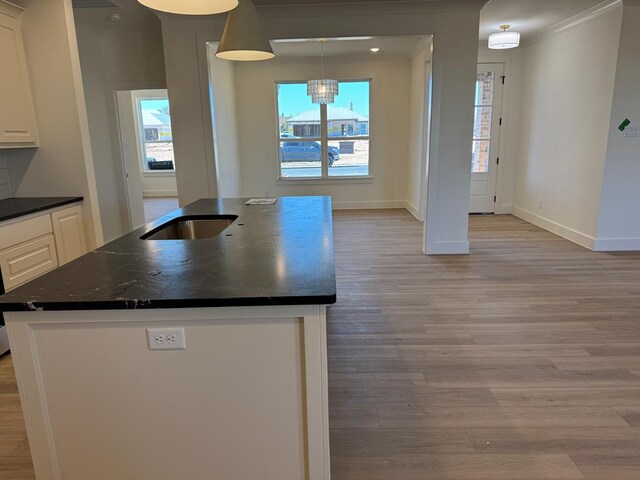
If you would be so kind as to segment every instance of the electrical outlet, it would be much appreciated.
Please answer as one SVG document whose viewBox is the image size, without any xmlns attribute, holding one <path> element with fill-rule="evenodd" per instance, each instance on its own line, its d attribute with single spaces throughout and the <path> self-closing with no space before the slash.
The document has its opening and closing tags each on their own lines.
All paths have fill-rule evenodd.
<svg viewBox="0 0 640 480">
<path fill-rule="evenodd" d="M 165 329 L 147 329 L 148 350 L 182 350 L 186 349 L 186 341 L 184 328 L 169 328 Z"/>
<path fill-rule="evenodd" d="M 542 209 L 543 207 L 543 200 L 539 200 L 538 205 L 538 209 Z"/>
</svg>

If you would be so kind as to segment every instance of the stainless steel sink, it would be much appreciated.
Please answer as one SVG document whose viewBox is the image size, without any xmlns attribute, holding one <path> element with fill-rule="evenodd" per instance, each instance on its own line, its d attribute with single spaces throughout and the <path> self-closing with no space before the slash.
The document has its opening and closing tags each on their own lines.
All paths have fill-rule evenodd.
<svg viewBox="0 0 640 480">
<path fill-rule="evenodd" d="M 211 216 L 200 216 L 178 217 L 152 230 L 140 238 L 143 240 L 191 240 L 211 238 L 217 236 L 229 227 L 239 217 L 231 215 L 215 215 Z"/>
</svg>

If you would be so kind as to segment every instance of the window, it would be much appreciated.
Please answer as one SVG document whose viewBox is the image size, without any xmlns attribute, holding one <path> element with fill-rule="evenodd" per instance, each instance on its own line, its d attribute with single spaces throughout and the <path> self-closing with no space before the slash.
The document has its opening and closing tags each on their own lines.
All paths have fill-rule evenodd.
<svg viewBox="0 0 640 480">
<path fill-rule="evenodd" d="M 278 138 L 280 179 L 364 177 L 369 176 L 370 172 L 369 138 L 370 126 L 370 80 L 339 81 L 340 93 L 331 105 L 314 105 L 307 93 L 306 82 L 277 82 L 277 98 L 279 121 L 279 134 Z"/>
<path fill-rule="evenodd" d="M 143 172 L 175 172 L 169 101 L 168 98 L 146 98 L 137 100 L 138 117 L 143 157 Z"/>
</svg>

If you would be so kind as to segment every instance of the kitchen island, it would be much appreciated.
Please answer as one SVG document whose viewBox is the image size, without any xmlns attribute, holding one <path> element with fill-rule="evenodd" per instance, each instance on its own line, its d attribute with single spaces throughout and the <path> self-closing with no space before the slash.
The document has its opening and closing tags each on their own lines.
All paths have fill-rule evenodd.
<svg viewBox="0 0 640 480">
<path fill-rule="evenodd" d="M 336 301 L 335 272 L 330 199 L 326 197 L 284 197 L 274 205 L 245 205 L 246 199 L 203 199 L 147 225 L 1 297 L 0 306 L 5 315 L 37 479 L 92 480 L 226 479 L 329 480 L 329 461 L 326 338 L 326 306 Z M 227 222 L 220 232 L 195 235 L 197 239 L 177 239 L 175 225 L 200 220 L 205 216 Z"/>
</svg>

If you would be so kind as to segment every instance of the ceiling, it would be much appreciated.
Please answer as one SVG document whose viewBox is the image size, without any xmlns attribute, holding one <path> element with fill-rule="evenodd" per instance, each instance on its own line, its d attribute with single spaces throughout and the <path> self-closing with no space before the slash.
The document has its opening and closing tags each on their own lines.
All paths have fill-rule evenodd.
<svg viewBox="0 0 640 480">
<path fill-rule="evenodd" d="M 485 6 L 481 13 L 480 39 L 486 41 L 490 33 L 498 31 L 501 24 L 509 24 L 526 38 L 531 35 L 602 3 L 605 0 L 490 0 Z M 111 0 L 120 5 L 116 8 L 83 8 L 74 10 L 77 19 L 104 28 L 119 28 L 135 26 L 137 22 L 153 22 L 157 20 L 153 14 L 136 0 Z M 341 0 L 254 0 L 256 5 L 330 4 L 340 4 Z M 408 47 L 402 42 L 410 42 L 404 37 L 398 37 L 389 42 L 384 49 L 389 53 L 402 54 Z M 282 47 L 282 56 L 305 56 L 299 52 L 308 46 Z M 123 20 L 119 25 L 109 20 L 109 14 L 115 12 L 123 13 Z M 394 2 L 407 0 L 348 0 L 352 3 L 377 1 Z M 351 50 L 365 45 L 352 44 L 343 48 L 346 50 Z M 97 0 L 75 0 L 90 3 Z M 13 0 L 19 3 L 26 0 Z M 418 0 L 427 2 L 436 0 Z M 330 49 L 328 55 L 333 55 Z"/>
<path fill-rule="evenodd" d="M 329 57 L 367 54 L 372 56 L 377 55 L 396 55 L 409 56 L 420 42 L 426 42 L 427 36 L 394 36 L 392 37 L 374 37 L 332 38 L 324 39 L 322 47 L 325 56 Z M 279 57 L 320 57 L 320 39 L 300 39 L 302 40 L 272 41 L 274 52 Z M 375 54 L 369 51 L 373 47 L 381 48 L 379 52 Z"/>
<path fill-rule="evenodd" d="M 490 0 L 481 11 L 480 39 L 486 41 L 491 33 L 498 32 L 501 24 L 510 24 L 514 30 L 519 31 L 525 38 L 554 25 L 566 19 L 583 12 L 603 2 L 603 0 Z"/>
</svg>

